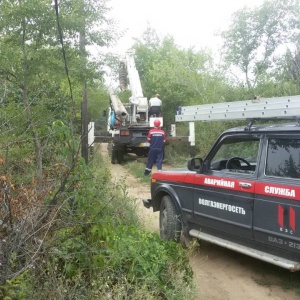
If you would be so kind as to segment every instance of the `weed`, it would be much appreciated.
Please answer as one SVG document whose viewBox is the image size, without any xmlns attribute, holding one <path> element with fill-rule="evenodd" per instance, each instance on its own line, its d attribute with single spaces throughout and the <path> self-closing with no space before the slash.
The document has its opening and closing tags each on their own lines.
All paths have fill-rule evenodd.
<svg viewBox="0 0 300 300">
<path fill-rule="evenodd" d="M 130 173 L 131 174 L 137 178 L 141 183 L 150 183 L 150 179 L 149 176 L 144 176 L 145 166 L 145 164 L 141 162 L 135 161 L 131 161 L 127 163 L 124 166 Z"/>
</svg>

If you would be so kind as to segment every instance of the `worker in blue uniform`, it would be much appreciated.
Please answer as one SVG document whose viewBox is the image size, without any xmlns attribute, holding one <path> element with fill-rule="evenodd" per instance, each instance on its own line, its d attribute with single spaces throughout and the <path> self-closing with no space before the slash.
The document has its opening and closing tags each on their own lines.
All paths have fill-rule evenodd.
<svg viewBox="0 0 300 300">
<path fill-rule="evenodd" d="M 166 136 L 165 131 L 160 128 L 161 123 L 159 119 L 155 119 L 154 122 L 154 128 L 150 130 L 149 130 L 148 134 L 147 139 L 150 144 L 149 154 L 148 155 L 148 159 L 145 170 L 144 175 L 147 176 L 151 173 L 153 164 L 156 163 L 157 169 L 158 171 L 162 170 L 162 165 L 164 150 L 164 145 L 166 140 Z"/>
</svg>

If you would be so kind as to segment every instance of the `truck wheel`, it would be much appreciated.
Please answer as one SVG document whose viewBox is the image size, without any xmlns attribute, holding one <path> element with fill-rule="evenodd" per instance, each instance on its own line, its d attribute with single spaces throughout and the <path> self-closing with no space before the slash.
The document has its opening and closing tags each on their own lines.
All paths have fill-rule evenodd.
<svg viewBox="0 0 300 300">
<path fill-rule="evenodd" d="M 117 151 L 113 148 L 111 152 L 111 163 L 114 164 L 116 163 L 117 159 Z"/>
<path fill-rule="evenodd" d="M 182 225 L 180 218 L 180 215 L 173 202 L 170 197 L 170 196 L 167 195 L 162 198 L 160 209 L 159 223 L 160 227 L 160 235 L 161 239 L 166 240 L 171 240 L 177 242 L 179 242 L 181 233 Z"/>
<path fill-rule="evenodd" d="M 120 165 L 124 160 L 124 151 L 122 150 L 118 150 L 117 153 L 117 161 Z"/>
</svg>

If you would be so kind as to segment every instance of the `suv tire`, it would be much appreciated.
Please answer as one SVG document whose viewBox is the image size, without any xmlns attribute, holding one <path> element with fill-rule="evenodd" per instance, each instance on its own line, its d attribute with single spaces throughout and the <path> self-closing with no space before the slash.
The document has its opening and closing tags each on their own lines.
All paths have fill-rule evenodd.
<svg viewBox="0 0 300 300">
<path fill-rule="evenodd" d="M 179 242 L 181 234 L 182 225 L 180 215 L 169 195 L 165 195 L 162 199 L 160 209 L 159 223 L 160 227 L 160 235 L 161 239 L 166 240 L 164 241 L 169 240 L 177 242 Z"/>
</svg>

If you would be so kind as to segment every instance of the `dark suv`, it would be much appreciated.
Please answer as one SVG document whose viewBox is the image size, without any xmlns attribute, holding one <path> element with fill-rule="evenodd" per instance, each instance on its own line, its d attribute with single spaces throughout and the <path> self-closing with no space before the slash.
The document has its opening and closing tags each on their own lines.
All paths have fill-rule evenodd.
<svg viewBox="0 0 300 300">
<path fill-rule="evenodd" d="M 153 211 L 160 211 L 159 225 L 161 238 L 165 240 L 174 240 L 178 242 L 183 238 L 188 239 L 192 237 L 211 242 L 219 245 L 294 271 L 300 270 L 300 124 L 284 124 L 268 126 L 257 126 L 252 124 L 244 128 L 234 128 L 226 131 L 218 139 L 205 159 L 193 158 L 188 160 L 188 170 L 176 170 L 153 173 L 151 180 L 151 199 L 144 200 L 144 206 L 148 208 L 153 207 Z"/>
</svg>

